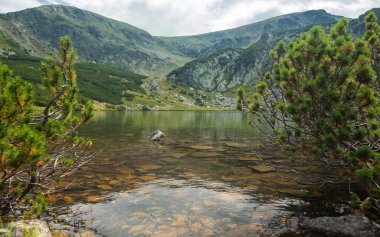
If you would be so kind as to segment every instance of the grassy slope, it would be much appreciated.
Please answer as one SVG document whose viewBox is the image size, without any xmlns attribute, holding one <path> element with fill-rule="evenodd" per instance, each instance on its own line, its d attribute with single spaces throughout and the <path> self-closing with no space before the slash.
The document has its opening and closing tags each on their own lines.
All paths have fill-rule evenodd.
<svg viewBox="0 0 380 237">
<path fill-rule="evenodd" d="M 193 110 L 210 109 L 197 106 L 190 106 L 185 104 L 178 95 L 186 96 L 189 100 L 194 100 L 194 95 L 183 95 L 184 88 L 167 82 L 165 78 L 155 79 L 117 68 L 112 67 L 108 65 L 95 64 L 79 62 L 74 65 L 78 76 L 78 85 L 80 90 L 79 99 L 82 103 L 89 99 L 112 104 L 124 104 L 131 108 L 140 109 L 138 105 L 147 106 L 151 108 L 158 106 L 162 109 L 175 110 Z M 42 76 L 39 69 L 42 59 L 24 54 L 13 55 L 8 58 L 0 58 L 0 62 L 8 65 L 13 70 L 15 75 L 20 76 L 33 84 L 36 92 L 36 101 L 47 101 L 47 93 L 46 89 L 41 83 Z M 153 89 L 148 92 L 143 89 L 143 83 L 148 83 L 153 80 L 158 80 L 159 91 Z M 126 92 L 133 97 L 128 101 L 122 93 Z M 211 93 L 201 93 L 211 98 L 215 96 Z M 104 109 L 101 105 L 100 109 Z"/>
<path fill-rule="evenodd" d="M 122 104 L 122 91 L 129 90 L 144 93 L 141 85 L 146 77 L 132 72 L 104 65 L 85 63 L 77 63 L 75 66 L 78 77 L 78 84 L 80 91 L 80 100 L 86 100 L 90 99 L 115 104 Z M 13 71 L 15 75 L 18 75 L 36 85 L 35 87 L 37 96 L 37 100 L 44 100 L 47 94 L 44 88 L 41 84 L 40 63 L 43 59 L 26 55 L 18 56 L 0 59 L 1 62 L 8 65 Z"/>
<path fill-rule="evenodd" d="M 83 10 L 74 7 L 55 5 L 47 5 L 16 12 L 0 14 L 0 35 L 5 35 L 18 43 L 19 47 L 29 51 L 33 51 L 32 55 L 41 56 L 45 56 L 56 49 L 59 37 L 66 35 L 70 36 L 81 60 L 112 65 L 121 68 L 145 74 L 150 74 L 160 72 L 166 72 L 188 61 L 189 58 L 170 52 L 162 46 L 159 40 L 152 36 L 147 32 L 129 24 L 104 17 L 98 14 Z M 50 52 L 43 52 L 42 49 L 45 49 Z"/>
</svg>

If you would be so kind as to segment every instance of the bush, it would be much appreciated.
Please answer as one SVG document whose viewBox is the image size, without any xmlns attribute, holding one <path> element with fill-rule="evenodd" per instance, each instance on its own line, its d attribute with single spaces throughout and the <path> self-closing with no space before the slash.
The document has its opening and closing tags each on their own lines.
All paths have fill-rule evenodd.
<svg viewBox="0 0 380 237">
<path fill-rule="evenodd" d="M 143 111 L 149 111 L 152 110 L 148 107 L 144 105 L 143 105 L 141 109 Z"/>
<path fill-rule="evenodd" d="M 370 13 L 366 18 L 367 30 L 363 39 L 353 41 L 348 29 L 348 21 L 344 19 L 340 20 L 328 35 L 321 26 L 316 26 L 296 40 L 287 44 L 283 40 L 270 52 L 274 63 L 271 71 L 261 76 L 261 82 L 256 85 L 255 92 L 247 101 L 241 87 L 238 92 L 238 108 L 251 114 L 257 127 L 261 129 L 266 125 L 267 140 L 294 151 L 300 151 L 315 157 L 320 157 L 330 168 L 343 169 L 350 179 L 355 179 L 363 184 L 366 188 L 368 196 L 366 203 L 370 200 L 372 210 L 380 214 L 380 132 L 379 128 L 380 106 L 380 32 L 375 13 Z M 274 132 L 269 135 L 268 130 Z"/>
<path fill-rule="evenodd" d="M 13 75 L 6 65 L 0 65 L 0 181 L 0 216 L 15 214 L 19 206 L 28 207 L 28 214 L 34 214 L 39 215 L 47 208 L 43 198 L 43 193 L 54 192 L 54 185 L 59 179 L 72 173 L 89 160 L 93 154 L 90 150 L 92 142 L 78 136 L 76 131 L 80 126 L 89 121 L 92 116 L 92 104 L 87 103 L 78 116 L 74 115 L 73 109 L 76 105 L 76 96 L 78 92 L 76 81 L 76 75 L 73 65 L 75 54 L 68 36 L 60 38 L 59 60 L 48 59 L 42 63 L 41 68 L 43 76 L 43 83 L 49 95 L 49 100 L 43 104 L 43 110 L 37 110 L 33 104 L 33 97 L 32 86 L 27 82 Z"/>
<path fill-rule="evenodd" d="M 126 106 L 124 105 L 117 105 L 116 108 L 118 111 L 125 111 L 126 110 Z"/>
</svg>

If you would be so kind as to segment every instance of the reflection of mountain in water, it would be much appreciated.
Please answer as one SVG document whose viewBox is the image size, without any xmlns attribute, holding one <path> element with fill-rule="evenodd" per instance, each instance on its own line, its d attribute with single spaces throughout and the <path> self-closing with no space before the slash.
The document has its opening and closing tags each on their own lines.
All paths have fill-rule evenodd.
<svg viewBox="0 0 380 237">
<path fill-rule="evenodd" d="M 239 112 L 185 111 L 152 111 L 142 112 L 138 111 L 122 112 L 103 112 L 96 112 L 92 125 L 83 129 L 83 134 L 89 133 L 96 138 L 98 136 L 102 136 L 106 133 L 110 135 L 123 137 L 121 133 L 133 135 L 133 139 L 129 142 L 135 142 L 139 139 L 145 139 L 154 129 L 159 129 L 169 136 L 169 139 L 186 139 L 190 136 L 197 136 L 199 140 L 203 137 L 211 137 L 215 139 L 235 139 L 242 137 L 241 133 L 249 134 L 253 135 L 254 131 L 248 124 L 247 115 Z"/>
</svg>

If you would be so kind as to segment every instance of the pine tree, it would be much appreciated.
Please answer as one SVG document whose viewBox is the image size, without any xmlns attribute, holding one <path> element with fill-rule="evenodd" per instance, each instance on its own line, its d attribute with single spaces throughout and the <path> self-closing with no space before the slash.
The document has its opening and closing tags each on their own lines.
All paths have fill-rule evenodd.
<svg viewBox="0 0 380 237">
<path fill-rule="evenodd" d="M 296 40 L 287 44 L 282 40 L 271 52 L 273 63 L 272 70 L 261 76 L 261 82 L 256 85 L 255 92 L 250 98 L 246 99 L 242 90 L 238 90 L 239 98 L 239 108 L 248 112 L 253 116 L 253 122 L 260 128 L 266 124 L 267 139 L 290 151 L 303 153 L 310 157 L 320 158 L 329 168 L 338 169 L 343 169 L 352 179 L 360 181 L 366 188 L 368 196 L 361 204 L 376 211 L 380 216 L 380 138 L 379 119 L 380 115 L 379 82 L 380 78 L 379 71 L 380 59 L 379 28 L 375 14 L 371 13 L 366 18 L 367 30 L 363 39 L 353 41 L 348 29 L 348 21 L 344 19 L 340 20 L 331 30 L 328 35 L 321 26 L 316 26 Z"/>
<path fill-rule="evenodd" d="M 76 96 L 78 92 L 76 81 L 76 75 L 73 65 L 76 56 L 69 37 L 62 37 L 60 41 L 58 59 L 47 59 L 41 66 L 43 77 L 43 83 L 50 92 L 50 98 L 41 110 L 33 104 L 33 90 L 31 85 L 19 77 L 15 77 L 6 65 L 0 65 L 0 191 L 0 206 L 1 216 L 20 213 L 20 207 L 26 207 L 29 213 L 40 214 L 46 207 L 43 198 L 44 194 L 55 191 L 54 184 L 62 178 L 72 173 L 89 160 L 94 153 L 90 150 L 92 143 L 77 135 L 77 128 L 87 122 L 92 116 L 92 104 L 88 103 L 82 110 L 79 116 L 74 114 L 73 109 L 76 103 Z"/>
</svg>

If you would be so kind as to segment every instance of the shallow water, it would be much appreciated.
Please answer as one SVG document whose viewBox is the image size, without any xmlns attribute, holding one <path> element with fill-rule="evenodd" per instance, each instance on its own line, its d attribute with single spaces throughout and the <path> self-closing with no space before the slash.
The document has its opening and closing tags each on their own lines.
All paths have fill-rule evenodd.
<svg viewBox="0 0 380 237">
<path fill-rule="evenodd" d="M 238 112 L 189 112 L 150 111 L 146 112 L 97 112 L 93 121 L 80 131 L 83 135 L 92 138 L 95 146 L 104 150 L 77 174 L 64 181 L 63 185 L 71 184 L 70 188 L 60 195 L 49 197 L 49 201 L 55 204 L 57 212 L 61 214 L 61 218 L 71 225 L 81 225 L 94 230 L 100 235 L 109 236 L 243 236 L 276 235 L 288 229 L 294 229 L 300 217 L 307 216 L 334 215 L 345 211 L 345 206 L 332 197 L 332 193 L 341 200 L 346 198 L 346 187 L 338 186 L 330 187 L 317 185 L 320 179 L 302 175 L 306 172 L 314 177 L 323 176 L 320 169 L 316 168 L 317 162 L 309 160 L 298 162 L 290 162 L 287 154 L 269 145 L 264 148 L 258 148 L 260 134 L 248 125 L 247 116 Z M 157 145 L 149 141 L 149 134 L 156 129 L 160 129 L 169 137 L 165 145 Z"/>
</svg>

